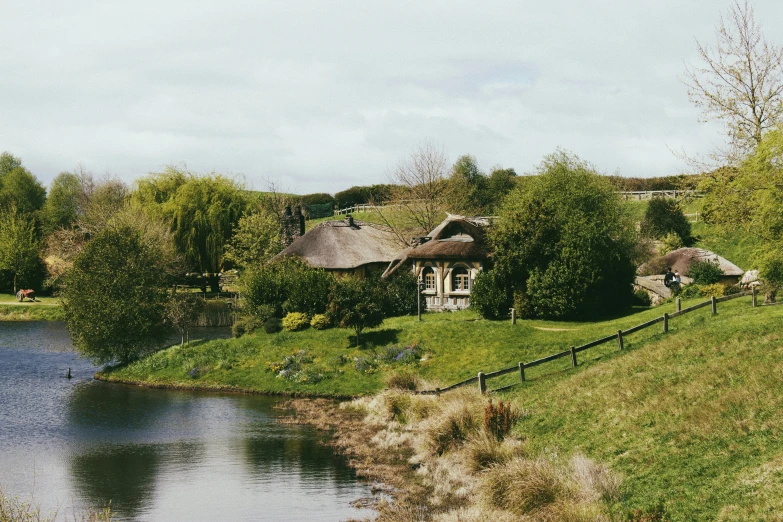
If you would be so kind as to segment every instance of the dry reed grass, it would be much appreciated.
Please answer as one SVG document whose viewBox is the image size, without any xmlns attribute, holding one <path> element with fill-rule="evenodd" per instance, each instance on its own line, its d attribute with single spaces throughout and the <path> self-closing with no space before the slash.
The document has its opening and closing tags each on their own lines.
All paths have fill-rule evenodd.
<svg viewBox="0 0 783 522">
<path fill-rule="evenodd" d="M 375 507 L 379 513 L 378 522 L 428 521 L 457 522 L 522 520 L 579 522 L 608 520 L 608 506 L 617 500 L 620 481 L 607 468 L 579 455 L 563 461 L 556 456 L 531 456 L 527 443 L 511 437 L 499 438 L 483 426 L 487 400 L 471 390 L 460 390 L 438 397 L 412 394 L 398 390 L 388 390 L 371 397 L 364 397 L 338 405 L 324 401 L 298 400 L 290 402 L 307 422 L 335 433 L 332 444 L 349 457 L 349 461 L 360 476 L 380 481 L 393 487 L 393 502 L 379 501 Z"/>
<path fill-rule="evenodd" d="M 88 508 L 84 513 L 75 513 L 69 517 L 67 514 L 61 517 L 59 512 L 56 511 L 48 514 L 42 514 L 40 507 L 32 502 L 24 501 L 16 497 L 7 497 L 1 488 L 0 491 L 0 522 L 55 522 L 59 520 L 66 522 L 110 522 L 113 518 L 110 508 L 108 507 L 102 509 Z"/>
</svg>

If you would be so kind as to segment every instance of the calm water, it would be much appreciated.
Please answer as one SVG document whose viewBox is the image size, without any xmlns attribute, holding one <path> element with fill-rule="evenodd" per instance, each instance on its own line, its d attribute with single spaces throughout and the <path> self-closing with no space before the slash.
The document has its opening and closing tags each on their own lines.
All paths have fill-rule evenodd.
<svg viewBox="0 0 783 522">
<path fill-rule="evenodd" d="M 359 482 L 344 461 L 323 445 L 321 436 L 309 428 L 277 424 L 273 420 L 284 413 L 275 410 L 276 399 L 266 397 L 157 390 L 98 382 L 91 378 L 97 368 L 74 353 L 62 323 L 0 323 L 0 484 L 7 495 L 36 500 L 46 513 L 58 509 L 60 514 L 109 503 L 117 516 L 125 520 L 337 520 L 370 516 L 371 512 L 350 507 L 350 501 L 371 495 L 367 485 Z M 63 377 L 70 366 L 73 379 Z"/>
</svg>

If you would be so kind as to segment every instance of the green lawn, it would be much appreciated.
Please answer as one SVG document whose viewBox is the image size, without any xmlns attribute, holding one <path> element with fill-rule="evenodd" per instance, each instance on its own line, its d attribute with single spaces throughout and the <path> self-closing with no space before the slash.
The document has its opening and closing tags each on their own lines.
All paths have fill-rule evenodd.
<svg viewBox="0 0 783 522">
<path fill-rule="evenodd" d="M 30 302 L 18 303 L 14 294 L 0 294 L 0 321 L 16 321 L 47 320 L 60 321 L 64 319 L 63 313 L 57 298 L 47 297 L 38 297 L 39 302 Z"/>
<path fill-rule="evenodd" d="M 389 344 L 405 346 L 416 344 L 421 347 L 424 359 L 414 366 L 420 376 L 436 385 L 444 386 L 476 375 L 478 371 L 488 372 L 562 351 L 573 345 L 580 345 L 659 316 L 666 310 L 673 311 L 672 304 L 654 309 L 641 309 L 622 317 L 592 323 L 537 321 L 501 322 L 484 320 L 472 311 L 425 314 L 421 324 L 413 317 L 390 318 L 380 327 L 363 333 L 363 347 L 356 349 L 352 331 L 338 328 L 267 334 L 261 331 L 237 339 L 208 341 L 183 347 L 173 347 L 125 367 L 106 370 L 105 376 L 112 379 L 147 382 L 162 385 L 212 388 L 225 387 L 271 393 L 301 393 L 343 396 L 369 394 L 382 388 L 387 374 L 403 368 L 399 363 L 379 364 L 368 372 L 356 370 L 356 358 L 371 359 L 383 353 Z M 327 376 L 320 382 L 297 382 L 277 377 L 266 367 L 301 349 L 308 352 L 314 360 L 306 366 Z M 626 346 L 633 348 L 661 339 L 661 327 L 654 327 L 627 337 Z M 565 358 L 527 371 L 529 379 L 568 368 L 570 362 Z M 617 351 L 615 342 L 581 353 L 580 359 L 589 360 L 604 357 Z M 492 388 L 504 385 L 514 374 L 489 383 Z M 195 379 L 189 375 L 194 368 L 199 372 Z"/>
<path fill-rule="evenodd" d="M 748 308 L 747 298 L 720 304 L 718 317 L 710 317 L 708 308 L 673 320 L 670 335 L 658 335 L 654 343 L 629 345 L 628 353 L 607 353 L 604 359 L 525 384 L 506 394 L 527 413 L 515 430 L 540 450 L 568 453 L 578 450 L 624 474 L 625 505 L 640 507 L 663 502 L 672 520 L 775 520 L 783 511 L 783 498 L 779 493 L 783 487 L 783 385 L 783 334 L 780 330 L 783 307 Z"/>
</svg>

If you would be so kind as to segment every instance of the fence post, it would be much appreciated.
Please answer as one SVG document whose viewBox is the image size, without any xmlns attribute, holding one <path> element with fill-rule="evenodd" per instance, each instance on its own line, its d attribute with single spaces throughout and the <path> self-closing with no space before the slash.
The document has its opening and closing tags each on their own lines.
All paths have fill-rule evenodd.
<svg viewBox="0 0 783 522">
<path fill-rule="evenodd" d="M 516 312 L 515 308 L 512 308 L 510 309 L 511 313 L 511 324 L 514 325 L 516 324 Z"/>
<path fill-rule="evenodd" d="M 711 304 L 712 314 L 713 316 L 717 314 L 717 304 L 715 296 L 712 296 L 711 299 Z"/>
<path fill-rule="evenodd" d="M 669 321 L 669 317 L 668 313 L 664 313 L 663 318 L 663 333 L 668 333 L 669 327 L 668 323 Z"/>
<path fill-rule="evenodd" d="M 576 355 L 575 348 L 576 347 L 572 346 L 570 348 L 571 357 L 572 367 L 576 367 L 577 365 L 577 359 Z"/>
<path fill-rule="evenodd" d="M 485 374 L 482 372 L 478 372 L 478 380 L 479 390 L 481 394 L 485 394 L 486 390 L 486 383 Z"/>
<path fill-rule="evenodd" d="M 525 382 L 525 370 L 524 372 L 525 367 L 524 362 L 519 362 L 519 367 L 520 377 L 522 382 Z"/>
<path fill-rule="evenodd" d="M 752 306 L 753 308 L 757 307 L 757 291 L 756 286 L 753 286 L 752 289 Z"/>
<path fill-rule="evenodd" d="M 681 300 L 678 296 L 676 299 L 676 312 L 680 312 L 681 310 Z"/>
<path fill-rule="evenodd" d="M 624 349 L 624 345 L 622 333 L 622 330 L 618 330 L 617 335 L 619 351 Z"/>
</svg>

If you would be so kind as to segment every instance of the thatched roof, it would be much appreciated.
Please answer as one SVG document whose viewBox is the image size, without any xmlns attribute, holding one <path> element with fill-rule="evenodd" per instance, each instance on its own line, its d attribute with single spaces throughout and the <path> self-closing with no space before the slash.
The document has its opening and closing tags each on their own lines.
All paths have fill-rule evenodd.
<svg viewBox="0 0 783 522">
<path fill-rule="evenodd" d="M 679 271 L 682 275 L 687 274 L 692 264 L 697 261 L 709 261 L 718 264 L 725 276 L 733 276 L 740 277 L 744 274 L 743 270 L 726 259 L 710 251 L 697 248 L 686 248 L 688 247 L 675 250 L 663 256 L 656 258 L 641 266 L 638 271 L 640 274 L 660 272 L 660 267 L 666 268 L 671 267 L 673 271 Z"/>
<path fill-rule="evenodd" d="M 290 256 L 296 256 L 306 261 L 311 266 L 334 270 L 348 270 L 372 263 L 388 263 L 398 255 L 401 246 L 394 234 L 380 226 L 360 221 L 353 221 L 352 225 L 346 221 L 326 221 L 318 225 L 297 239 L 272 260 L 277 260 Z"/>
<path fill-rule="evenodd" d="M 413 246 L 399 253 L 382 277 L 387 277 L 408 261 L 417 259 L 432 260 L 438 259 L 457 260 L 475 260 L 486 259 L 490 254 L 485 239 L 485 228 L 490 222 L 485 218 L 469 218 L 462 216 L 450 215 L 425 237 L 417 238 Z"/>
</svg>

